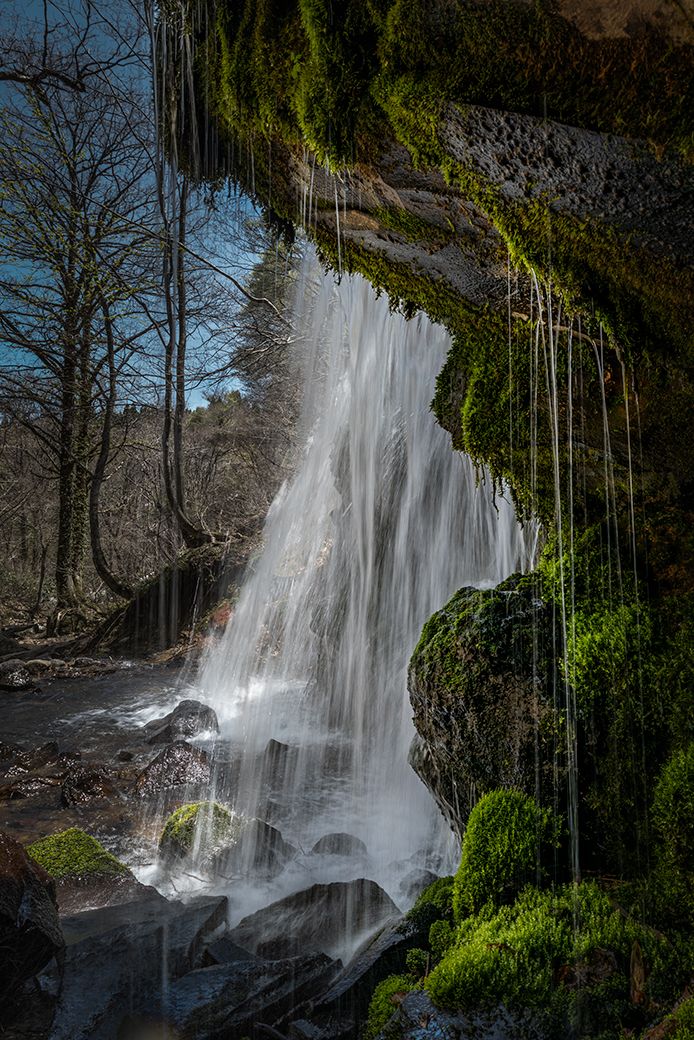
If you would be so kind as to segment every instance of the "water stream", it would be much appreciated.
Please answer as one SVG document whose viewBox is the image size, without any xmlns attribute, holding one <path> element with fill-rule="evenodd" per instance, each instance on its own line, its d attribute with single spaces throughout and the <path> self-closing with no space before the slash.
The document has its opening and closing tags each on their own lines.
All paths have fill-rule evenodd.
<svg viewBox="0 0 694 1040">
<path fill-rule="evenodd" d="M 221 786 L 214 794 L 237 811 L 268 821 L 302 852 L 301 860 L 253 900 L 256 904 L 319 880 L 367 876 L 379 882 L 402 904 L 401 878 L 414 866 L 450 867 L 451 837 L 426 788 L 408 765 L 407 754 L 414 733 L 406 686 L 407 663 L 425 620 L 462 585 L 491 586 L 528 563 L 528 544 L 509 501 L 497 494 L 467 458 L 451 451 L 449 436 L 436 423 L 428 407 L 449 346 L 448 334 L 421 315 L 408 323 L 360 277 L 343 277 L 338 285 L 309 252 L 299 274 L 291 325 L 296 329 L 296 359 L 304 392 L 299 440 L 304 446 L 293 477 L 279 492 L 267 518 L 263 548 L 244 585 L 221 644 L 210 651 L 199 675 L 200 696 L 216 709 L 229 756 L 240 758 L 232 791 Z M 346 832 L 362 840 L 368 852 L 358 864 L 338 855 L 309 855 L 314 842 L 330 832 Z"/>
</svg>

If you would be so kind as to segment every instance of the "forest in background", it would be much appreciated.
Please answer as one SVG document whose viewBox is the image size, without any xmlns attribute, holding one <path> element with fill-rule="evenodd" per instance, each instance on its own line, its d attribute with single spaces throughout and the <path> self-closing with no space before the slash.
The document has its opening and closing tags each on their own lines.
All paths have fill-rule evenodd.
<svg viewBox="0 0 694 1040">
<path fill-rule="evenodd" d="M 8 44 L 0 78 L 0 622 L 13 628 L 47 621 L 48 633 L 69 633 L 98 617 L 176 559 L 182 549 L 222 542 L 236 562 L 244 559 L 254 544 L 274 493 L 285 474 L 296 394 L 287 347 L 289 336 L 282 310 L 294 260 L 292 249 L 277 241 L 246 197 L 196 186 L 170 149 L 165 156 L 161 132 L 181 85 L 157 81 L 152 72 L 158 41 L 155 13 L 150 5 L 120 5 L 117 12 L 89 3 L 58 9 L 48 2 L 36 7 L 31 33 L 25 17 L 4 15 L 3 35 Z"/>
</svg>

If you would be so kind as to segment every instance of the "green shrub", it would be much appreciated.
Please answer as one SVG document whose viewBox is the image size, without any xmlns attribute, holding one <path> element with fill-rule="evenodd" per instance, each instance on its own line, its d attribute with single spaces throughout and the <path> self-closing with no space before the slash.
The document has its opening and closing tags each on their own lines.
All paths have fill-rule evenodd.
<svg viewBox="0 0 694 1040">
<path fill-rule="evenodd" d="M 408 951 L 406 957 L 406 966 L 407 970 L 412 977 L 416 979 L 422 978 L 428 971 L 430 964 L 430 955 L 427 950 L 420 948 L 413 948 Z"/>
<path fill-rule="evenodd" d="M 159 844 L 159 854 L 166 859 L 179 859 L 187 857 L 196 852 L 196 847 L 204 856 L 210 855 L 223 846 L 235 842 L 238 838 L 243 822 L 242 818 L 235 815 L 231 810 L 216 802 L 198 802 L 184 805 L 172 812 L 166 821 Z"/>
<path fill-rule="evenodd" d="M 497 790 L 485 795 L 475 807 L 470 815 L 465 831 L 460 865 L 455 877 L 453 893 L 453 908 L 456 921 L 460 921 L 469 914 L 477 912 L 488 902 L 497 907 L 510 901 L 516 893 L 538 876 L 541 847 L 549 840 L 551 829 L 551 815 L 548 810 L 540 809 L 532 798 L 514 790 Z"/>
<path fill-rule="evenodd" d="M 657 836 L 656 861 L 653 878 L 657 906 L 661 916 L 678 924 L 694 924 L 694 742 L 686 748 L 674 753 L 663 768 L 654 793 L 652 817 Z"/>
<path fill-rule="evenodd" d="M 638 941 L 650 973 L 647 984 L 647 1000 L 661 1000 L 676 991 L 686 968 L 667 939 L 643 926 L 613 906 L 606 894 L 594 883 L 584 883 L 579 886 L 566 886 L 553 893 L 527 888 L 512 905 L 495 910 L 488 903 L 481 912 L 459 924 L 454 944 L 423 984 L 436 1005 L 456 1011 L 495 1006 L 501 1004 L 548 1009 L 563 1023 L 585 1017 L 592 1001 L 597 1020 L 617 1030 L 621 1016 L 631 1009 L 629 964 L 634 943 Z"/>
<path fill-rule="evenodd" d="M 113 855 L 104 848 L 98 840 L 80 829 L 74 827 L 62 832 L 40 839 L 28 846 L 26 850 L 29 856 L 49 873 L 53 878 L 78 877 L 88 875 L 131 876 L 130 870 Z"/>
<path fill-rule="evenodd" d="M 373 1040 L 383 1028 L 395 1012 L 397 1003 L 392 1000 L 396 994 L 410 991 L 415 988 L 412 978 L 408 976 L 393 975 L 382 981 L 375 989 L 370 1002 L 367 1023 L 363 1036 L 365 1040 Z"/>
</svg>

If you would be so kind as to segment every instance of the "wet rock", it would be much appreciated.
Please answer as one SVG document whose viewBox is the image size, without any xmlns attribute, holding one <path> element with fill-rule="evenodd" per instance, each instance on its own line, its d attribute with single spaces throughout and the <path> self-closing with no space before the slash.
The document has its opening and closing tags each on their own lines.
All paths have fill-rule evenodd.
<svg viewBox="0 0 694 1040">
<path fill-rule="evenodd" d="M 93 768 L 78 766 L 70 769 L 63 782 L 61 790 L 61 804 L 65 807 L 86 803 L 99 799 L 110 799 L 116 796 L 117 792 L 112 781 L 103 768 Z"/>
<path fill-rule="evenodd" d="M 44 793 L 52 788 L 58 789 L 61 785 L 61 779 L 57 776 L 43 776 L 25 775 L 13 779 L 11 783 L 0 786 L 0 799 L 14 800 L 36 796 Z"/>
<path fill-rule="evenodd" d="M 164 862 L 170 865 L 186 860 L 195 852 L 202 861 L 209 861 L 221 848 L 235 844 L 244 825 L 245 819 L 219 803 L 201 801 L 181 806 L 170 814 L 165 824 L 159 844 L 159 855 Z"/>
<path fill-rule="evenodd" d="M 20 746 L 12 743 L 7 743 L 0 740 L 0 763 L 5 764 L 13 762 L 23 750 Z"/>
<path fill-rule="evenodd" d="M 166 716 L 148 723 L 144 728 L 145 739 L 147 743 L 168 743 L 182 738 L 195 736 L 201 733 L 211 731 L 217 733 L 219 729 L 217 717 L 213 709 L 196 700 L 184 700 L 178 704 L 176 708 Z"/>
<path fill-rule="evenodd" d="M 51 741 L 29 750 L 21 752 L 15 757 L 15 766 L 26 771 L 31 771 L 40 769 L 51 763 L 55 763 L 59 754 L 59 747 L 57 742 Z"/>
<path fill-rule="evenodd" d="M 326 854 L 346 856 L 367 856 L 367 847 L 362 840 L 350 834 L 337 832 L 325 835 L 315 843 L 311 850 L 312 854 Z"/>
<path fill-rule="evenodd" d="M 409 950 L 426 944 L 428 937 L 428 924 L 423 928 L 405 917 L 385 925 L 377 935 L 367 940 L 357 951 L 351 960 L 339 973 L 326 993 L 320 997 L 309 1014 L 311 1024 L 322 1029 L 318 1035 L 343 1040 L 358 1040 L 361 1023 L 365 1020 L 373 991 L 377 984 L 390 975 L 404 973 L 406 969 L 406 957 Z"/>
<path fill-rule="evenodd" d="M 0 662 L 0 689 L 9 690 L 26 690 L 32 688 L 34 685 L 31 675 L 22 660 L 12 659 L 8 661 Z"/>
<path fill-rule="evenodd" d="M 60 917 L 69 916 L 80 912 L 131 903 L 158 896 L 155 888 L 140 883 L 130 872 L 126 874 L 99 874 L 76 876 L 66 876 L 56 880 L 56 893 Z"/>
<path fill-rule="evenodd" d="M 289 861 L 293 859 L 298 852 L 297 848 L 284 840 L 279 830 L 258 819 L 244 821 L 236 842 L 220 849 L 210 860 L 209 868 L 212 873 L 225 877 L 244 876 L 259 878 L 271 878 L 280 873 Z"/>
<path fill-rule="evenodd" d="M 500 1006 L 488 1012 L 468 1015 L 449 1013 L 436 1008 L 425 992 L 413 990 L 404 997 L 385 1029 L 377 1035 L 376 1040 L 551 1040 L 550 1036 L 533 1013 L 525 1010 L 512 1011 Z"/>
<path fill-rule="evenodd" d="M 224 935 L 205 947 L 201 957 L 201 966 L 206 967 L 240 961 L 258 962 L 259 958 L 244 948 L 233 942 L 228 936 Z"/>
<path fill-rule="evenodd" d="M 539 757 L 540 800 L 555 788 L 554 738 L 558 721 L 553 710 L 551 685 L 553 653 L 550 609 L 538 599 L 529 579 L 515 575 L 493 590 L 462 589 L 426 623 L 410 663 L 408 683 L 418 736 L 409 756 L 412 764 L 459 835 L 463 832 L 477 792 L 509 787 L 536 794 L 536 765 Z"/>
<path fill-rule="evenodd" d="M 427 869 L 414 869 L 406 874 L 400 882 L 399 888 L 402 895 L 403 903 L 408 906 L 414 903 L 417 897 L 431 884 L 436 880 L 438 875 Z"/>
<path fill-rule="evenodd" d="M 63 938 L 58 919 L 54 883 L 47 873 L 30 859 L 21 845 L 4 832 L 0 832 L 0 1024 L 9 1019 L 21 994 L 24 983 L 38 973 L 63 947 Z"/>
<path fill-rule="evenodd" d="M 389 917 L 399 916 L 397 908 L 388 895 L 374 881 L 363 879 L 353 881 L 318 884 L 280 900 L 246 917 L 230 933 L 231 940 L 256 953 L 262 944 L 266 951 L 269 943 L 285 944 L 284 949 L 306 952 L 322 952 L 332 956 L 340 955 L 361 936 L 375 929 Z"/>
<path fill-rule="evenodd" d="M 124 749 L 123 749 L 118 752 L 117 757 L 118 762 L 129 762 L 133 760 L 134 756 L 134 752 Z"/>
<path fill-rule="evenodd" d="M 224 898 L 203 898 L 183 904 L 155 894 L 137 902 L 88 911 L 64 918 L 62 924 L 66 943 L 64 971 L 50 1040 L 93 1040 L 96 1036 L 114 1038 L 126 1014 L 150 1013 L 158 1004 L 162 991 L 171 981 L 192 970 L 205 941 L 226 919 L 227 904 Z M 47 985 L 57 983 L 57 973 L 50 973 L 44 978 Z"/>
<path fill-rule="evenodd" d="M 268 963 L 239 961 L 197 970 L 182 977 L 170 987 L 164 1008 L 166 1017 L 185 1036 L 194 1037 L 198 1040 L 220 1040 L 247 1035 L 257 1035 L 255 1027 L 260 1023 L 273 1027 L 281 1026 L 284 1018 L 325 989 L 340 965 L 322 953 Z"/>
<path fill-rule="evenodd" d="M 207 784 L 210 778 L 210 759 L 206 752 L 184 741 L 177 741 L 164 749 L 149 763 L 136 779 L 135 786 L 137 793 L 142 796 L 149 796 L 171 787 L 190 784 Z"/>
<path fill-rule="evenodd" d="M 293 770 L 298 753 L 297 748 L 273 739 L 268 741 L 262 756 L 262 782 L 274 785 L 282 783 L 288 771 Z"/>
</svg>

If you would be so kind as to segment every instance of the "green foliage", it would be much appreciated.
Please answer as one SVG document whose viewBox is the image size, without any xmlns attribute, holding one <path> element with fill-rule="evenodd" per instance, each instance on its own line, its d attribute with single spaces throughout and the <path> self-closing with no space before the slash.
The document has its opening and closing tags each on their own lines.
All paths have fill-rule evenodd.
<svg viewBox="0 0 694 1040">
<path fill-rule="evenodd" d="M 159 844 L 160 855 L 177 858 L 188 856 L 196 851 L 196 845 L 200 844 L 200 851 L 205 855 L 211 853 L 221 846 L 234 842 L 238 837 L 242 820 L 226 807 L 216 802 L 202 802 L 185 804 L 172 812 L 166 821 Z"/>
<path fill-rule="evenodd" d="M 438 878 L 427 887 L 419 896 L 407 915 L 408 920 L 420 928 L 425 928 L 435 921 L 441 919 L 448 919 L 452 920 L 453 877 Z"/>
<path fill-rule="evenodd" d="M 61 832 L 38 840 L 27 847 L 27 854 L 56 879 L 66 877 L 92 875 L 123 876 L 131 876 L 130 870 L 113 855 L 106 850 L 97 839 L 77 828 L 73 827 Z"/>
<path fill-rule="evenodd" d="M 489 902 L 494 908 L 511 901 L 520 890 L 539 875 L 541 850 L 551 836 L 552 820 L 550 812 L 539 807 L 533 798 L 514 790 L 496 790 L 484 795 L 471 812 L 464 835 L 461 860 L 454 882 L 453 907 L 456 921 L 460 922 L 470 914 L 478 912 Z"/>
<path fill-rule="evenodd" d="M 694 926 L 694 741 L 686 748 L 675 752 L 665 765 L 655 789 L 652 813 L 653 822 L 657 835 L 655 867 L 652 880 L 661 917 L 676 924 Z"/>
<path fill-rule="evenodd" d="M 672 1040 L 694 1040 L 694 997 L 684 1000 L 670 1017 L 671 1021 L 675 1023 L 676 1028 L 674 1033 L 668 1034 Z"/>
<path fill-rule="evenodd" d="M 392 975 L 381 982 L 375 989 L 370 1002 L 366 1027 L 363 1036 L 363 1040 L 375 1040 L 375 1038 L 396 1011 L 396 1003 L 392 1000 L 396 994 L 408 992 L 415 988 L 411 977 L 404 975 Z"/>
<path fill-rule="evenodd" d="M 451 946 L 455 939 L 455 931 L 450 921 L 446 919 L 444 920 L 437 920 L 432 923 L 429 930 L 429 943 L 432 955 L 435 961 L 439 961 Z"/>
<path fill-rule="evenodd" d="M 565 887 L 553 893 L 526 889 L 513 904 L 494 911 L 489 907 L 459 924 L 455 945 L 426 979 L 425 988 L 437 1006 L 456 1011 L 502 1004 L 550 1009 L 559 1021 L 587 1015 L 591 1000 L 604 1017 L 599 1027 L 618 1030 L 621 1018 L 631 1011 L 629 963 L 634 945 L 637 941 L 650 972 L 647 984 L 647 999 L 660 1000 L 676 992 L 687 969 L 664 937 L 646 928 L 615 907 L 594 882 Z"/>
</svg>

